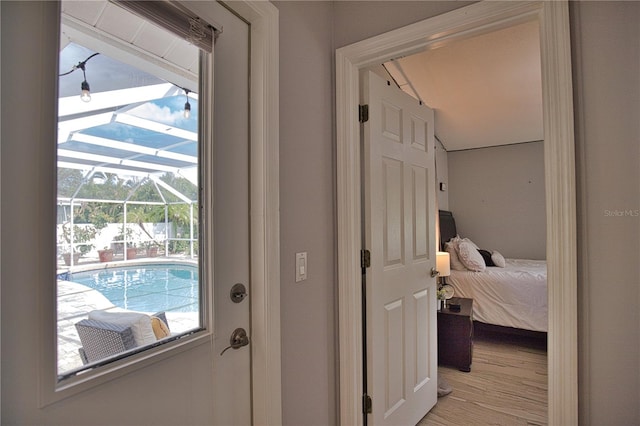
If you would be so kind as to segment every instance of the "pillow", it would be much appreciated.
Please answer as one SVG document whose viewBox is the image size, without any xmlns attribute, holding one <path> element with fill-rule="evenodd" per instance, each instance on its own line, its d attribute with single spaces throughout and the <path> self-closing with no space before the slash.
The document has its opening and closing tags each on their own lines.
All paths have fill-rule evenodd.
<svg viewBox="0 0 640 426">
<path fill-rule="evenodd" d="M 496 266 L 491 258 L 491 252 L 482 249 L 478 249 L 478 251 L 481 255 L 487 267 Z"/>
<path fill-rule="evenodd" d="M 170 336 L 170 331 L 168 327 L 165 322 L 161 319 L 155 316 L 151 316 L 151 321 L 152 329 L 157 340 L 163 339 L 164 338 Z"/>
<path fill-rule="evenodd" d="M 458 256 L 463 265 L 468 269 L 472 271 L 480 272 L 486 270 L 486 265 L 481 255 L 478 250 L 472 242 L 466 241 L 462 241 L 458 246 Z"/>
<path fill-rule="evenodd" d="M 118 325 L 127 326 L 131 328 L 133 336 L 137 346 L 141 346 L 153 343 L 157 341 L 156 337 L 153 330 L 150 316 L 144 313 L 130 312 L 110 312 L 98 310 L 90 311 L 87 317 L 90 319 Z"/>
<path fill-rule="evenodd" d="M 449 253 L 450 257 L 450 263 L 451 269 L 455 270 L 462 271 L 466 270 L 466 268 L 460 261 L 454 244 L 450 242 L 445 244 L 445 251 Z"/>
<path fill-rule="evenodd" d="M 506 266 L 506 262 L 504 257 L 497 251 L 493 250 L 491 256 L 491 258 L 494 264 L 499 267 L 503 268 Z"/>
<path fill-rule="evenodd" d="M 459 241 L 461 242 L 466 242 L 470 244 L 477 250 L 479 250 L 479 248 L 474 242 L 467 238 L 464 238 Z"/>
</svg>

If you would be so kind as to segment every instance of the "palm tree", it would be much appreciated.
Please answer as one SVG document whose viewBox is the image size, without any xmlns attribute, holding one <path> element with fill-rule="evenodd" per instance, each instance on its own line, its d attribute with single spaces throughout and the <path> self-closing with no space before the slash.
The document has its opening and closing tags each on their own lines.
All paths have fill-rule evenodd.
<svg viewBox="0 0 640 426">
<path fill-rule="evenodd" d="M 139 226 L 143 233 L 147 235 L 152 244 L 162 247 L 163 245 L 155 240 L 154 236 L 146 229 L 144 223 L 147 222 L 160 222 L 160 215 L 162 215 L 162 220 L 164 220 L 163 210 L 161 206 L 152 206 L 145 205 L 141 206 L 135 206 L 127 211 L 127 223 L 135 223 Z"/>
</svg>

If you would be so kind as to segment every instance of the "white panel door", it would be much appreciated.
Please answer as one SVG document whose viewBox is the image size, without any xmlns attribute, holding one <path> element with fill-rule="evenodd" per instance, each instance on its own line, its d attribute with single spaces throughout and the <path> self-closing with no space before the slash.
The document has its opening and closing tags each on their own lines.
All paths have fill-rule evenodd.
<svg viewBox="0 0 640 426">
<path fill-rule="evenodd" d="M 436 257 L 435 212 L 434 114 L 432 110 L 372 73 L 364 76 L 363 102 L 369 107 L 369 120 L 364 123 L 363 175 L 364 183 L 364 224 L 365 248 L 371 251 L 371 266 L 366 271 L 366 392 L 372 399 L 372 410 L 367 423 L 375 425 L 414 425 L 436 404 L 437 392 L 436 280 L 430 276 Z"/>
</svg>

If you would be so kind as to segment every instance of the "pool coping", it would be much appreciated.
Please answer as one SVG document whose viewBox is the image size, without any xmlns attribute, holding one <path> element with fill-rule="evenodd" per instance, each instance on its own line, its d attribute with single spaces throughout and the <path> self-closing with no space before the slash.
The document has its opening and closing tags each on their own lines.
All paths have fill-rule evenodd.
<svg viewBox="0 0 640 426">
<path fill-rule="evenodd" d="M 198 266 L 199 262 L 195 260 L 181 258 L 167 257 L 159 257 L 155 258 L 147 258 L 115 261 L 100 263 L 90 263 L 56 270 L 56 276 L 59 277 L 68 273 L 84 272 L 88 271 L 108 269 L 116 267 L 139 266 L 169 263 L 186 265 L 191 266 Z"/>
</svg>

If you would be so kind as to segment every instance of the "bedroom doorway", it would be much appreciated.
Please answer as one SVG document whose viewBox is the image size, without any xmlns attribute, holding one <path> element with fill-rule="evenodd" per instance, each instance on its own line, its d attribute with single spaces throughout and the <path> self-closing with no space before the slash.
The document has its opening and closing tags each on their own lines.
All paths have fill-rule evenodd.
<svg viewBox="0 0 640 426">
<path fill-rule="evenodd" d="M 530 2 L 506 3 L 481 2 L 339 49 L 336 53 L 338 208 L 338 248 L 341 255 L 338 260 L 339 287 L 340 379 L 340 420 L 342 424 L 362 424 L 361 401 L 361 323 L 359 278 L 360 220 L 360 162 L 358 126 L 353 113 L 358 106 L 359 70 L 401 56 L 411 55 L 448 40 L 459 38 L 537 18 L 540 25 L 541 54 L 543 70 L 543 117 L 544 121 L 548 274 L 549 296 L 548 368 L 549 372 L 548 419 L 550 424 L 577 424 L 577 333 L 575 201 L 573 115 L 569 40 L 568 7 L 566 2 Z"/>
</svg>

